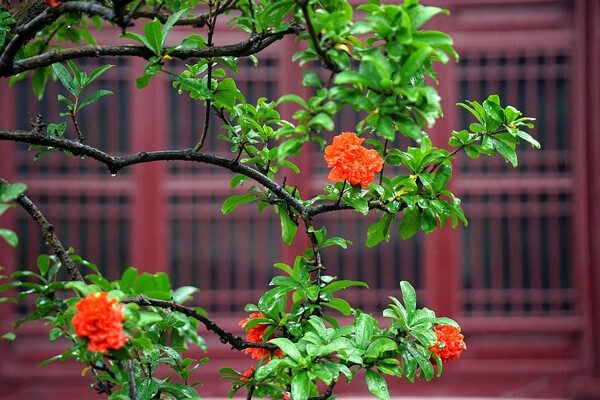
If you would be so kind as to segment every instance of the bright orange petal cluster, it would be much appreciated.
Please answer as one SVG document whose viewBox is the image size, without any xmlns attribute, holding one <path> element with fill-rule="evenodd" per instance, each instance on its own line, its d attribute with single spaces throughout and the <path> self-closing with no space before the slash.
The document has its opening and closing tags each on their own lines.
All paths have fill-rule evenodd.
<svg viewBox="0 0 600 400">
<path fill-rule="evenodd" d="M 328 163 L 328 167 L 332 168 L 328 176 L 328 180 L 335 181 L 342 181 L 347 180 L 352 184 L 360 184 L 365 188 L 373 181 L 375 172 L 381 171 L 383 166 L 383 160 L 376 150 L 372 149 L 367 149 L 360 144 L 366 139 L 358 138 L 354 132 L 344 132 L 334 137 L 332 144 L 325 147 L 325 159 Z"/>
<path fill-rule="evenodd" d="M 122 322 L 124 317 L 123 305 L 116 306 L 117 299 L 109 299 L 107 291 L 98 293 L 91 293 L 85 298 L 80 300 L 76 305 L 77 312 L 73 318 L 72 323 L 76 334 L 80 337 L 85 337 L 89 339 L 88 346 L 88 350 L 103 352 L 109 349 L 119 349 L 123 347 L 127 340 L 127 336 L 124 334 Z"/>
<path fill-rule="evenodd" d="M 250 368 L 246 371 L 244 373 L 242 377 L 241 378 L 242 381 L 247 381 L 251 378 L 254 373 L 254 372 L 256 369 L 254 365 L 250 365 Z"/>
<path fill-rule="evenodd" d="M 61 5 L 62 4 L 61 1 L 53 0 L 44 0 L 45 3 L 51 7 L 57 7 Z"/>
<path fill-rule="evenodd" d="M 439 356 L 444 364 L 455 359 L 459 358 L 463 350 L 467 348 L 464 341 L 464 337 L 456 327 L 449 325 L 437 325 L 434 329 L 438 342 L 438 343 L 430 347 L 430 350 L 438 356 Z"/>
<path fill-rule="evenodd" d="M 256 342 L 261 343 L 265 339 L 267 340 L 271 338 L 263 338 L 265 332 L 269 325 L 270 324 L 258 324 L 249 329 L 246 334 L 246 340 L 250 342 Z M 268 349 L 258 348 L 247 348 L 244 353 L 250 354 L 253 359 L 259 360 L 266 356 L 270 354 L 270 352 Z M 254 318 L 264 318 L 264 314 L 256 312 L 250 314 L 249 318 L 244 319 L 239 322 L 239 326 L 244 326 L 247 322 Z M 281 357 L 284 353 L 279 349 L 274 352 L 274 357 Z"/>
</svg>

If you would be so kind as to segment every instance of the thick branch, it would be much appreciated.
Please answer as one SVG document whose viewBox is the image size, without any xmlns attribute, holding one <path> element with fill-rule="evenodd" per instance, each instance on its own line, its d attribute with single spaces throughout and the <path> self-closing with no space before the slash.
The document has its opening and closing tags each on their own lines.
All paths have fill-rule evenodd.
<svg viewBox="0 0 600 400">
<path fill-rule="evenodd" d="M 167 310 L 177 311 L 187 316 L 195 319 L 205 325 L 207 330 L 215 332 L 219 337 L 221 342 L 230 344 L 235 350 L 242 350 L 248 348 L 261 348 L 273 351 L 278 350 L 277 346 L 269 343 L 249 342 L 238 336 L 233 335 L 232 333 L 221 328 L 214 322 L 195 310 L 194 308 L 178 304 L 173 301 L 169 301 L 150 298 L 144 295 L 137 295 L 139 296 L 125 298 L 120 301 L 123 303 L 134 303 L 143 306 L 152 306 L 161 308 Z"/>
<path fill-rule="evenodd" d="M 172 161 L 179 160 L 205 163 L 225 168 L 233 172 L 245 175 L 261 184 L 304 216 L 308 216 L 308 210 L 302 203 L 266 175 L 252 168 L 233 160 L 218 156 L 195 151 L 194 149 L 172 150 L 145 152 L 121 156 L 113 156 L 94 147 L 72 140 L 46 135 L 33 131 L 9 130 L 0 130 L 0 139 L 53 147 L 68 150 L 76 155 L 89 157 L 106 165 L 111 174 L 116 174 L 119 170 L 132 165 L 156 161 Z"/>
<path fill-rule="evenodd" d="M 15 200 L 21 207 L 26 210 L 38 226 L 46 241 L 60 261 L 62 265 L 66 270 L 71 280 L 76 281 L 84 281 L 83 277 L 77 268 L 67 252 L 54 232 L 54 226 L 49 223 L 48 221 L 36 206 L 28 197 L 22 194 Z M 0 185 L 9 183 L 1 178 L 0 178 Z"/>
<path fill-rule="evenodd" d="M 40 55 L 14 62 L 11 67 L 3 64 L 3 60 L 6 53 L 0 58 L 0 76 L 11 76 L 26 71 L 50 65 L 56 62 L 61 62 L 74 59 L 107 56 L 135 56 L 148 59 L 155 55 L 151 50 L 143 46 L 125 45 L 121 46 L 101 45 L 90 45 L 81 47 L 50 51 Z M 289 34 L 299 34 L 303 29 L 300 25 L 294 25 L 285 31 L 264 36 L 256 34 L 251 35 L 247 40 L 235 44 L 187 50 L 181 49 L 170 52 L 171 57 L 183 60 L 194 58 L 204 58 L 230 56 L 243 57 L 257 53 Z"/>
<path fill-rule="evenodd" d="M 110 21 L 114 19 L 115 15 L 112 9 L 95 2 L 86 3 L 73 1 L 74 2 L 65 2 L 57 8 L 53 7 L 49 7 L 25 25 L 23 25 L 18 28 L 14 37 L 7 45 L 0 57 L 0 76 L 9 76 L 15 74 L 11 70 L 11 65 L 13 64 L 14 58 L 20 48 L 46 26 L 58 19 L 62 14 L 72 12 L 81 12 L 90 15 L 97 15 L 105 19 Z"/>
</svg>

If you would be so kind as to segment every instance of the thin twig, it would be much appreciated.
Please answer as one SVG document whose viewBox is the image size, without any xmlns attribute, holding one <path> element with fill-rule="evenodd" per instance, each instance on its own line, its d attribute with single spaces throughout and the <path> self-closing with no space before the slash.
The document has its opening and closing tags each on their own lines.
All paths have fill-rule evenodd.
<svg viewBox="0 0 600 400">
<path fill-rule="evenodd" d="M 303 15 L 310 38 L 316 52 L 319 56 L 324 66 L 331 71 L 336 73 L 341 71 L 340 67 L 337 65 L 320 45 L 320 41 L 316 32 L 312 24 L 312 18 L 309 14 L 308 5 L 308 0 L 298 0 L 297 3 L 301 10 Z"/>
<path fill-rule="evenodd" d="M 207 330 L 215 332 L 219 337 L 221 342 L 230 344 L 235 350 L 242 350 L 248 348 L 261 348 L 273 351 L 279 349 L 276 345 L 268 343 L 254 342 L 249 342 L 238 336 L 233 335 L 232 333 L 221 328 L 213 321 L 209 319 L 191 307 L 184 306 L 173 301 L 169 301 L 150 298 L 144 295 L 137 295 L 139 296 L 125 298 L 120 301 L 123 303 L 134 303 L 143 306 L 149 306 L 158 307 L 167 310 L 179 312 L 200 322 L 205 326 Z"/>
<path fill-rule="evenodd" d="M 205 107 L 205 116 L 204 125 L 200 140 L 195 147 L 195 151 L 199 151 L 203 146 L 207 136 L 210 124 L 211 108 L 212 101 L 210 98 L 206 100 Z M 210 48 L 214 46 L 213 39 L 214 31 L 218 14 L 212 16 L 214 3 L 209 0 L 209 20 L 207 23 L 208 27 L 207 38 L 207 47 Z M 212 93 L 212 75 L 214 62 L 212 59 L 208 61 L 207 70 L 207 87 Z"/>
<path fill-rule="evenodd" d="M 15 201 L 30 215 L 39 228 L 46 241 L 60 261 L 62 266 L 66 269 L 67 273 L 72 281 L 84 281 L 84 279 L 60 241 L 54 232 L 55 230 L 53 225 L 49 223 L 45 217 L 33 202 L 25 195 L 21 194 Z M 5 184 L 10 184 L 5 180 L 0 177 L 0 185 Z"/>
</svg>

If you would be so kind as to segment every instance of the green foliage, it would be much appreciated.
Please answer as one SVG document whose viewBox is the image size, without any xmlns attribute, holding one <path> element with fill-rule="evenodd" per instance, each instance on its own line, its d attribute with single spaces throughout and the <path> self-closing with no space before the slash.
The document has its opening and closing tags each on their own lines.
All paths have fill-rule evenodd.
<svg viewBox="0 0 600 400">
<path fill-rule="evenodd" d="M 10 34 L 12 26 L 16 23 L 15 19 L 11 17 L 11 14 L 7 11 L 0 11 L 0 52 L 10 40 L 12 35 Z"/>
<path fill-rule="evenodd" d="M 144 47 L 120 46 L 119 51 L 141 54 L 148 61 L 135 85 L 142 90 L 160 72 L 171 80 L 172 88 L 204 106 L 204 124 L 207 128 L 215 117 L 222 123 L 214 139 L 223 141 L 232 152 L 227 156 L 204 153 L 203 144 L 209 129 L 199 128 L 202 139 L 166 153 L 191 160 L 193 149 L 202 161 L 236 172 L 230 183 L 232 193 L 221 205 L 222 214 L 231 214 L 244 204 L 255 203 L 259 211 L 274 213 L 280 221 L 282 241 L 289 246 L 297 235 L 306 234 L 311 246 L 290 264 L 275 263 L 280 274 L 273 277 L 266 292 L 244 310 L 256 314 L 243 325 L 247 331 L 257 330 L 268 353 L 246 374 L 226 367 L 219 372 L 232 383 L 230 397 L 245 388 L 251 397 L 291 398 L 299 400 L 322 396 L 323 384 L 331 391 L 338 382 L 351 382 L 359 371 L 365 370 L 365 387 L 378 399 L 389 400 L 388 379 L 429 380 L 442 373 L 442 361 L 430 348 L 439 343 L 433 328 L 438 324 L 458 326 L 451 318 L 437 317 L 433 310 L 418 307 L 415 289 L 406 281 L 400 282 L 401 300 L 393 297 L 381 320 L 353 306 L 344 297 L 345 289 L 368 290 L 366 283 L 329 275 L 321 250 L 332 245 L 345 249 L 353 243 L 342 237 L 330 237 L 319 219 L 320 214 L 350 209 L 365 215 L 378 214 L 365 233 L 368 248 L 396 238 L 408 239 L 422 231 L 427 234 L 446 225 L 468 224 L 459 199 L 449 189 L 455 155 L 461 150 L 473 158 L 499 154 L 514 167 L 518 164 L 516 150 L 522 139 L 538 149 L 540 145 L 528 132 L 534 121 L 512 106 L 503 107 L 498 96 L 492 94 L 482 103 L 467 100 L 457 104 L 476 118 L 469 128 L 453 132 L 448 142 L 453 150 L 436 147 L 426 132 L 442 114 L 434 64 L 458 60 L 450 35 L 423 27 L 433 17 L 448 11 L 409 0 L 393 5 L 374 0 L 358 5 L 345 0 L 201 2 L 197 0 L 151 0 L 113 6 L 124 7 L 121 21 L 105 21 L 123 28 L 122 38 L 131 39 Z M 129 266 L 118 280 L 109 281 L 96 266 L 69 250 L 70 259 L 85 272 L 83 281 L 63 281 L 59 258 L 41 253 L 34 267 L 1 277 L 0 291 L 8 294 L 0 302 L 27 302 L 36 306 L 14 325 L 14 329 L 31 320 L 47 324 L 49 342 L 70 343 L 70 347 L 40 365 L 58 360 L 77 359 L 91 371 L 99 391 L 108 393 L 111 399 L 127 399 L 135 391 L 139 398 L 199 399 L 194 371 L 209 360 L 183 357 L 191 344 L 205 350 L 206 344 L 198 332 L 201 323 L 218 334 L 221 341 L 241 351 L 257 345 L 222 330 L 201 307 L 184 305 L 198 289 L 190 286 L 173 288 L 168 275 L 162 272 L 151 274 Z M 101 88 L 88 95 L 88 87 L 112 66 L 106 65 L 87 73 L 70 60 L 74 53 L 62 58 L 67 64 L 44 62 L 80 43 L 95 44 L 90 25 L 102 30 L 104 13 L 90 10 L 91 18 L 77 12 L 61 13 L 58 9 L 8 64 L 25 65 L 33 60 L 40 64 L 31 77 L 35 94 L 41 99 L 49 77 L 55 77 L 67 92 L 56 99 L 67 106 L 61 116 L 70 118 L 80 143 L 85 137 L 77 122 L 80 111 L 112 92 Z M 383 159 L 383 169 L 367 187 L 345 181 L 325 184 L 323 191 L 309 198 L 285 182 L 290 172 L 301 173 L 294 159 L 314 141 L 322 150 L 327 145 L 326 132 L 335 132 L 340 111 L 349 108 L 362 115 L 355 132 Z M 302 82 L 310 95 L 284 94 L 277 100 L 262 97 L 250 102 L 237 84 L 238 61 L 287 34 L 296 34 L 302 48 L 291 59 L 304 67 Z M 124 304 L 127 343 L 123 348 L 102 353 L 89 351 L 86 339 L 76 336 L 71 322 L 80 298 L 103 291 Z M 230 15 L 229 26 L 248 34 L 248 39 L 236 45 L 215 45 L 215 25 L 222 14 Z M 34 132 L 71 145 L 66 122 L 34 126 Z M 26 188 L 24 184 L 1 184 L 0 189 L 0 216 Z M 0 54 L 13 39 L 14 20 L 7 12 L 0 12 Z M 70 156 L 69 146 L 51 147 L 34 144 L 35 158 L 58 149 Z M 127 31 L 127 18 L 147 20 L 137 32 Z M 16 234 L 0 228 L 0 236 L 16 247 Z M 199 31 L 173 35 L 179 24 L 192 26 Z M 294 107 L 290 122 L 280 117 L 282 106 Z M 399 148 L 399 135 L 409 138 L 411 145 Z M 174 57 L 187 61 L 185 67 L 169 63 Z M 8 331 L 0 338 L 13 341 L 17 334 Z M 11 82 L 25 78 L 27 71 L 12 76 Z M 115 10 L 93 4 L 111 16 Z M 82 152 L 96 159 L 95 152 Z M 258 67 L 258 57 L 249 56 Z M 176 44 L 166 46 L 177 35 Z"/>
<path fill-rule="evenodd" d="M 10 208 L 16 207 L 11 202 L 19 197 L 26 189 L 26 185 L 21 183 L 11 184 L 0 183 L 0 217 Z M 18 246 L 18 237 L 13 231 L 4 228 L 0 228 L 0 236 L 13 247 Z"/>
</svg>

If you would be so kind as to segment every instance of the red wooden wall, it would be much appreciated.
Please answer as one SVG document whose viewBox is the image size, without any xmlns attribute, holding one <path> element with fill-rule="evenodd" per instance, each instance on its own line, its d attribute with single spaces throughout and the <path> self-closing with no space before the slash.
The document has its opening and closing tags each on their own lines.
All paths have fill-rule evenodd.
<svg viewBox="0 0 600 400">
<path fill-rule="evenodd" d="M 348 299 L 377 314 L 404 278 L 418 288 L 423 304 L 460 321 L 469 345 L 461 361 L 448 365 L 442 378 L 430 383 L 391 382 L 394 394 L 520 397 L 600 398 L 600 366 L 594 344 L 600 338 L 599 215 L 600 184 L 594 174 L 600 163 L 594 153 L 600 150 L 600 78 L 600 2 L 592 0 L 501 0 L 425 1 L 451 9 L 451 17 L 439 17 L 435 27 L 453 34 L 461 62 L 441 68 L 439 91 L 443 99 L 445 116 L 430 132 L 435 144 L 444 145 L 451 130 L 459 130 L 471 121 L 454 104 L 465 99 L 482 100 L 490 93 L 500 93 L 501 99 L 538 118 L 535 135 L 543 145 L 541 152 L 522 148 L 519 167 L 513 170 L 500 159 L 457 159 L 453 186 L 463 201 L 470 224 L 468 228 L 448 229 L 402 242 L 397 239 L 373 249 L 362 248 L 368 223 L 352 214 L 322 216 L 330 232 L 350 238 L 356 245 L 344 252 L 329 250 L 324 257 L 330 274 L 369 282 L 370 292 L 348 291 Z M 168 271 L 177 285 L 194 285 L 203 289 L 195 300 L 225 326 L 235 330 L 245 303 L 255 302 L 274 273 L 273 262 L 290 261 L 307 245 L 299 239 L 290 247 L 279 243 L 279 222 L 268 212 L 259 213 L 245 205 L 224 218 L 219 211 L 223 200 L 231 194 L 228 173 L 211 167 L 174 162 L 134 166 L 113 177 L 101 166 L 89 160 L 50 155 L 35 163 L 25 146 L 0 142 L 0 176 L 11 181 L 28 183 L 28 195 L 39 204 L 63 241 L 114 278 L 129 264 L 146 271 Z M 203 122 L 202 106 L 174 93 L 167 81 L 156 79 L 141 93 L 129 83 L 144 70 L 141 60 L 126 60 L 110 70 L 101 84 L 116 93 L 83 115 L 81 124 L 91 143 L 114 154 L 194 146 Z M 43 328 L 24 325 L 16 342 L 0 341 L 0 383 L 0 398 L 20 399 L 71 395 L 75 398 L 95 398 L 76 366 L 65 363 L 38 370 L 37 364 L 58 351 L 47 343 Z M 240 87 L 251 98 L 263 96 L 273 99 L 286 92 L 310 93 L 300 87 L 301 69 L 286 63 L 299 46 L 289 37 L 262 55 L 258 69 L 241 60 Z M 0 80 L 0 126 L 27 128 L 27 113 L 57 116 L 56 87 L 50 84 L 47 99 L 38 103 L 25 83 L 9 89 L 5 80 Z M 0 224 L 16 231 L 24 242 L 15 251 L 0 243 L 1 264 L 12 270 L 34 265 L 37 253 L 46 249 L 26 214 L 14 210 Z M 197 373 L 205 383 L 204 396 L 226 396 L 228 384 L 215 377 L 216 365 L 231 365 L 245 371 L 249 361 L 220 346 L 216 338 L 207 334 L 212 362 Z M 299 156 L 303 177 L 287 176 L 304 195 L 321 192 L 327 174 L 321 153 L 316 148 Z M 1 305 L 0 332 L 8 331 L 19 309 Z M 336 123 L 336 131 L 353 130 L 356 117 L 347 111 Z M 226 143 L 210 138 L 206 148 L 227 154 Z M 367 393 L 359 381 L 345 392 Z M 237 40 L 224 26 L 225 41 Z M 295 111 L 290 105 L 282 112 L 289 117 Z"/>
</svg>

